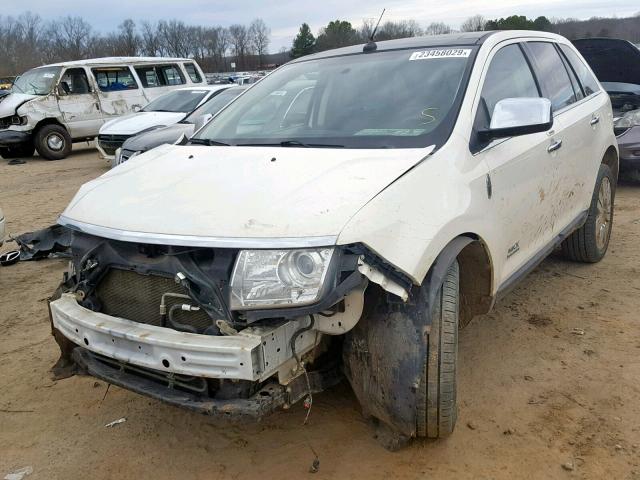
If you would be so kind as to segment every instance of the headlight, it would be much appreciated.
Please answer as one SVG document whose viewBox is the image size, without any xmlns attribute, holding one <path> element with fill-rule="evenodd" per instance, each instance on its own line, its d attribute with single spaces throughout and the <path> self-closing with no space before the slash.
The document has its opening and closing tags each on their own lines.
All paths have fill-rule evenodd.
<svg viewBox="0 0 640 480">
<path fill-rule="evenodd" d="M 615 128 L 629 128 L 640 125 L 640 109 L 638 110 L 630 111 L 626 113 L 621 117 L 614 121 Z"/>
<path fill-rule="evenodd" d="M 334 252 L 334 248 L 321 248 L 317 249 L 281 250 L 244 250 L 239 253 L 234 268 L 231 281 L 231 310 L 243 310 L 307 305 L 317 302 L 324 292 L 325 281 Z"/>
</svg>

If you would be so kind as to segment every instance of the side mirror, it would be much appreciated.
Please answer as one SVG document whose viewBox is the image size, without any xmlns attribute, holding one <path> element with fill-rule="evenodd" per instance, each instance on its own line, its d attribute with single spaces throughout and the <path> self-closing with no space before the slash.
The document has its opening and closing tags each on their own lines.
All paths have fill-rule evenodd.
<svg viewBox="0 0 640 480">
<path fill-rule="evenodd" d="M 67 94 L 67 93 L 64 88 L 60 85 L 59 84 L 56 88 L 57 95 L 60 96 L 66 96 Z"/>
<path fill-rule="evenodd" d="M 137 104 L 132 106 L 132 111 L 135 113 L 137 113 L 141 111 L 142 109 L 141 105 L 137 105 Z"/>
<path fill-rule="evenodd" d="M 196 118 L 194 125 L 194 132 L 197 131 L 210 121 L 213 116 L 212 114 L 204 114 Z"/>
<path fill-rule="evenodd" d="M 481 131 L 480 134 L 483 140 L 487 140 L 517 136 L 547 131 L 553 127 L 553 120 L 551 102 L 545 98 L 507 98 L 499 101 L 495 106 L 489 129 Z"/>
</svg>

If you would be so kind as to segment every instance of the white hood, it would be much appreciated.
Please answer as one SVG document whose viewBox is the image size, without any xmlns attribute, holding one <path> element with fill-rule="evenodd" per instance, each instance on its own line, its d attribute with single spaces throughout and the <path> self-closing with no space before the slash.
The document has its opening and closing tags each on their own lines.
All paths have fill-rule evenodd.
<svg viewBox="0 0 640 480">
<path fill-rule="evenodd" d="M 28 101 L 38 97 L 39 96 L 17 93 L 10 93 L 10 94 L 0 98 L 0 118 L 11 116 L 16 114 L 16 110 L 19 106 Z"/>
<path fill-rule="evenodd" d="M 99 134 L 122 135 L 132 135 L 152 127 L 159 126 L 167 126 L 178 122 L 186 116 L 186 113 L 178 112 L 139 112 L 111 120 L 105 123 L 100 129 Z"/>
<path fill-rule="evenodd" d="M 133 159 L 83 186 L 62 215 L 61 223 L 80 223 L 129 232 L 201 237 L 258 238 L 337 236 L 351 217 L 379 192 L 430 153 L 432 149 L 381 149 L 375 150 L 311 148 L 214 147 L 165 145 Z"/>
</svg>

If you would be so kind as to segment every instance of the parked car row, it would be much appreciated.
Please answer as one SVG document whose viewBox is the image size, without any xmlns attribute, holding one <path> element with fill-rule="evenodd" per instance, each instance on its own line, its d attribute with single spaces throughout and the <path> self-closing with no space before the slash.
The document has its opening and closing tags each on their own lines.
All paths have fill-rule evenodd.
<svg viewBox="0 0 640 480">
<path fill-rule="evenodd" d="M 121 148 L 117 149 L 112 166 L 118 165 L 138 155 L 161 145 L 174 143 L 182 137 L 189 137 L 207 122 L 225 106 L 248 87 L 226 85 L 221 89 L 217 90 L 217 94 L 209 99 L 179 121 L 170 125 L 166 121 L 164 125 L 156 125 L 147 128 L 140 133 L 125 140 Z"/>
<path fill-rule="evenodd" d="M 0 97 L 0 155 L 5 158 L 32 156 L 36 149 L 43 158 L 51 160 L 65 158 L 71 150 L 72 143 L 94 139 L 105 122 L 140 109 L 152 100 L 169 91 L 191 85 L 206 87 L 204 74 L 194 60 L 181 58 L 113 57 L 61 63 L 35 68 L 26 72 L 15 81 L 10 94 Z"/>
<path fill-rule="evenodd" d="M 53 333 L 62 354 L 53 371 L 60 377 L 81 370 L 107 382 L 184 408 L 225 419 L 258 418 L 302 400 L 310 409 L 314 395 L 346 377 L 367 416 L 375 419 L 381 442 L 395 448 L 413 437 L 446 438 L 456 424 L 458 329 L 489 309 L 558 246 L 571 261 L 594 263 L 604 258 L 610 240 L 619 163 L 610 99 L 577 49 L 565 38 L 546 32 L 501 31 L 452 34 L 357 45 L 294 59 L 218 109 L 215 97 L 178 123 L 125 140 L 117 157 L 123 164 L 81 187 L 58 221 L 73 231 L 71 265 L 49 306 Z M 186 139 L 133 156 L 157 143 L 195 129 L 208 105 L 216 116 Z"/>
<path fill-rule="evenodd" d="M 105 159 L 112 160 L 117 149 L 121 147 L 125 140 L 143 131 L 173 124 L 181 120 L 188 114 L 215 96 L 228 87 L 203 85 L 199 87 L 191 87 L 174 90 L 157 98 L 136 112 L 116 118 L 105 123 L 99 130 L 97 147 Z"/>
</svg>

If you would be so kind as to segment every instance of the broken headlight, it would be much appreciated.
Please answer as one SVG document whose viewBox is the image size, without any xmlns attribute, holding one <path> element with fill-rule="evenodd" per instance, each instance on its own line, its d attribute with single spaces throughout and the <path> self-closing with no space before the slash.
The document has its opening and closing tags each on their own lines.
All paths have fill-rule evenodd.
<svg viewBox="0 0 640 480">
<path fill-rule="evenodd" d="M 236 260 L 231 280 L 231 310 L 258 309 L 307 305 L 317 302 L 322 296 L 334 249 L 330 248 L 279 250 L 242 250 Z"/>
<path fill-rule="evenodd" d="M 640 109 L 627 112 L 621 117 L 614 120 L 614 126 L 616 129 L 629 128 L 640 125 Z"/>
</svg>

